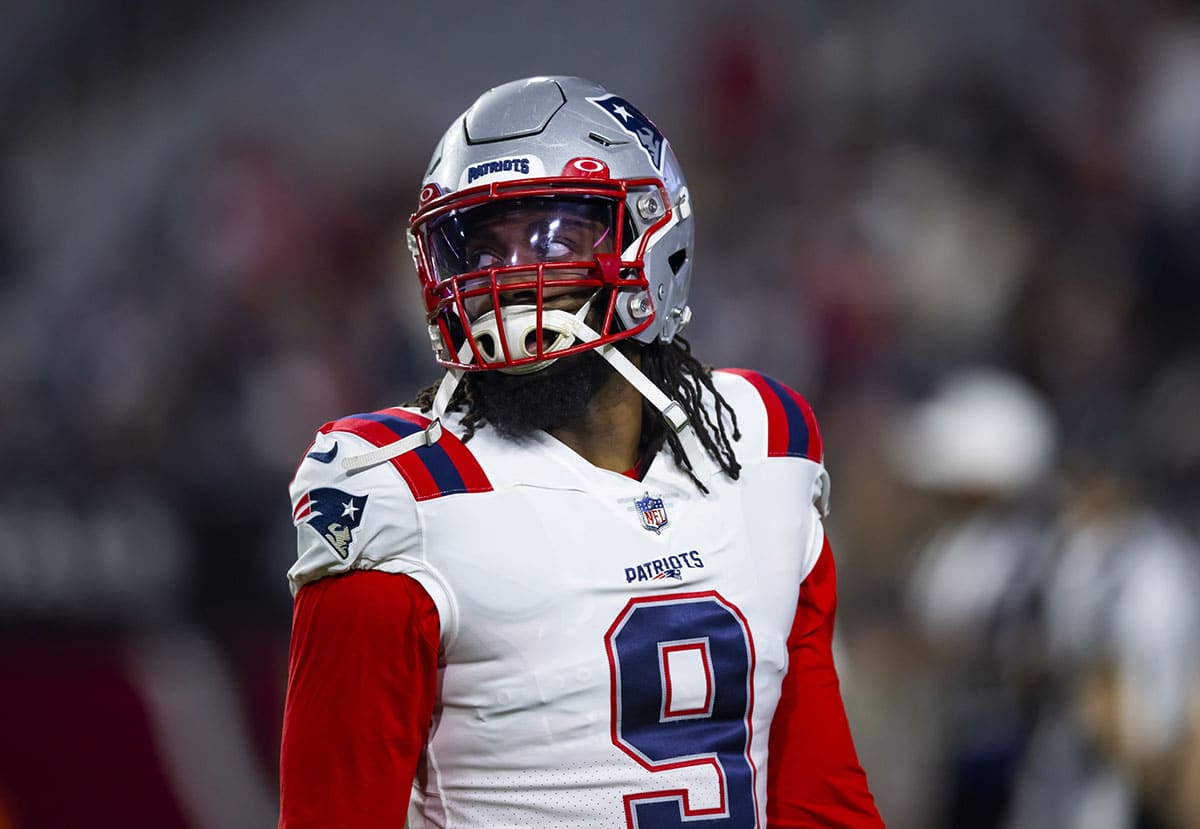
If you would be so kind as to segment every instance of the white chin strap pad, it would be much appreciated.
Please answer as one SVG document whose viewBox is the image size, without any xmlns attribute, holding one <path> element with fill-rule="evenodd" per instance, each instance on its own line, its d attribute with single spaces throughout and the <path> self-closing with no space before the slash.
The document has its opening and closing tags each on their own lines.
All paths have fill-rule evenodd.
<svg viewBox="0 0 1200 829">
<path fill-rule="evenodd" d="M 539 327 L 537 306 L 516 304 L 503 308 L 503 336 L 512 360 L 518 360 L 537 356 L 537 334 L 540 326 L 543 340 L 543 354 L 555 353 L 573 345 L 576 339 L 575 324 L 586 316 L 591 305 L 590 301 L 573 314 L 565 310 L 543 309 Z M 504 363 L 505 356 L 501 341 L 500 323 L 494 310 L 486 313 L 471 325 L 471 333 L 485 363 Z M 503 373 L 528 374 L 544 369 L 554 363 L 555 359 L 547 359 L 521 366 L 499 368 Z"/>
</svg>

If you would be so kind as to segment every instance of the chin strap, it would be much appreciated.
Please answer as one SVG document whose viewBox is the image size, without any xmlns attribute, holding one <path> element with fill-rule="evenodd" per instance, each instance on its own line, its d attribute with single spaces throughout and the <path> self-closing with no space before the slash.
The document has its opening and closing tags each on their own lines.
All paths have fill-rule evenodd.
<svg viewBox="0 0 1200 829">
<path fill-rule="evenodd" d="M 436 444 L 443 434 L 441 419 L 464 374 L 463 369 L 449 369 L 439 386 L 432 405 L 431 422 L 426 428 L 391 443 L 362 454 L 344 458 L 341 465 L 346 472 L 351 474 L 387 461 L 418 448 Z M 660 412 L 671 429 L 679 436 L 690 427 L 689 419 L 678 402 L 672 400 L 611 343 L 606 343 L 594 349 L 652 405 Z M 555 321 L 569 327 L 576 338 L 582 342 L 594 342 L 601 337 L 577 315 L 564 312 L 544 312 L 544 315 L 556 314 Z M 469 340 L 463 344 L 458 355 L 459 363 L 467 362 L 473 357 Z M 546 360 L 539 368 L 547 367 L 555 360 Z M 537 311 L 524 311 L 525 315 Z"/>
<path fill-rule="evenodd" d="M 388 461 L 405 453 L 424 446 L 433 446 L 441 437 L 444 431 L 439 419 L 434 419 L 426 428 L 366 453 L 343 459 L 341 466 L 346 472 L 351 474 L 366 468 Z"/>
<path fill-rule="evenodd" d="M 687 416 L 678 402 L 672 400 L 648 378 L 612 343 L 606 343 L 594 349 L 619 373 L 658 410 L 675 433 L 679 434 L 688 428 L 690 424 Z M 599 339 L 599 335 L 581 320 L 576 320 L 574 327 L 576 337 L 583 342 L 592 342 Z"/>
</svg>

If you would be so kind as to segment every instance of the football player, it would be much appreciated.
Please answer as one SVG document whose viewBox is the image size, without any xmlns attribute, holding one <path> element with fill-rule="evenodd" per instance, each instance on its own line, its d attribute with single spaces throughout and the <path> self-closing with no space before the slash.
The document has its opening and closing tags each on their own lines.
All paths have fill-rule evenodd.
<svg viewBox="0 0 1200 829">
<path fill-rule="evenodd" d="M 537 77 L 492 88 L 455 120 L 433 153 L 408 230 L 436 359 L 447 375 L 410 405 L 350 416 L 322 426 L 291 486 L 300 556 L 289 573 L 295 604 L 281 764 L 281 826 L 429 827 L 876 827 L 882 825 L 852 744 L 831 652 L 835 597 L 834 561 L 821 524 L 829 490 L 817 422 L 800 395 L 759 372 L 702 368 L 680 335 L 691 314 L 687 301 L 693 263 L 692 199 L 674 153 L 656 126 L 628 101 L 577 77 Z"/>
</svg>

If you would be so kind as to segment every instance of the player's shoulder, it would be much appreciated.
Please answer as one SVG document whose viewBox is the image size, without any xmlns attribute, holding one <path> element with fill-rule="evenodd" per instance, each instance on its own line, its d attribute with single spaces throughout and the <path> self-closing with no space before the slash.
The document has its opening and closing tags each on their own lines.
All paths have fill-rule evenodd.
<svg viewBox="0 0 1200 829">
<path fill-rule="evenodd" d="M 364 485 L 404 491 L 415 501 L 425 501 L 457 494 L 492 491 L 492 483 L 473 453 L 450 429 L 443 429 L 438 440 L 366 467 L 356 466 L 346 462 L 427 429 L 431 420 L 413 407 L 395 406 L 376 411 L 349 415 L 326 423 L 320 429 L 300 464 L 296 479 L 345 480 L 359 479 Z"/>
<path fill-rule="evenodd" d="M 316 579 L 356 569 L 380 569 L 418 576 L 425 571 L 420 503 L 468 493 L 491 491 L 491 482 L 471 453 L 449 429 L 443 429 L 438 441 L 398 454 L 368 455 L 424 430 L 431 421 L 417 410 L 406 407 L 390 408 L 342 417 L 322 425 L 301 460 L 290 487 L 294 523 L 297 529 L 298 559 L 288 574 L 293 590 Z"/>
<path fill-rule="evenodd" d="M 816 417 L 811 406 L 800 393 L 765 373 L 741 368 L 721 368 L 713 371 L 714 386 L 737 414 L 739 429 L 743 436 L 739 444 L 739 454 L 754 457 L 788 457 L 808 459 L 818 464 L 823 463 L 824 449 Z"/>
</svg>

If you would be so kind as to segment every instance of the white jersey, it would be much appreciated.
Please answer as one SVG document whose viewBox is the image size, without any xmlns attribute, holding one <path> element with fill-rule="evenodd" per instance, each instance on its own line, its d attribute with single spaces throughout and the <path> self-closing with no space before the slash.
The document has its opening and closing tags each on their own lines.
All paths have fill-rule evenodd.
<svg viewBox="0 0 1200 829">
<path fill-rule="evenodd" d="M 428 420 L 409 408 L 344 418 L 323 428 L 291 486 L 299 533 L 299 559 L 288 575 L 294 590 L 323 576 L 364 568 L 408 575 L 420 583 L 436 604 L 442 628 L 439 700 L 409 812 L 413 827 L 656 826 L 723 818 L 722 826 L 766 825 L 767 742 L 787 663 L 787 640 L 802 583 L 823 549 L 820 504 L 827 488 L 815 420 L 800 397 L 771 379 L 751 372 L 717 372 L 716 385 L 738 414 L 740 480 L 730 480 L 689 435 L 683 444 L 709 494 L 704 496 L 664 450 L 638 480 L 593 466 L 545 432 L 516 443 L 484 427 L 465 445 L 456 418 L 447 419 L 448 434 L 438 443 L 349 475 L 339 462 L 418 430 Z"/>
</svg>

